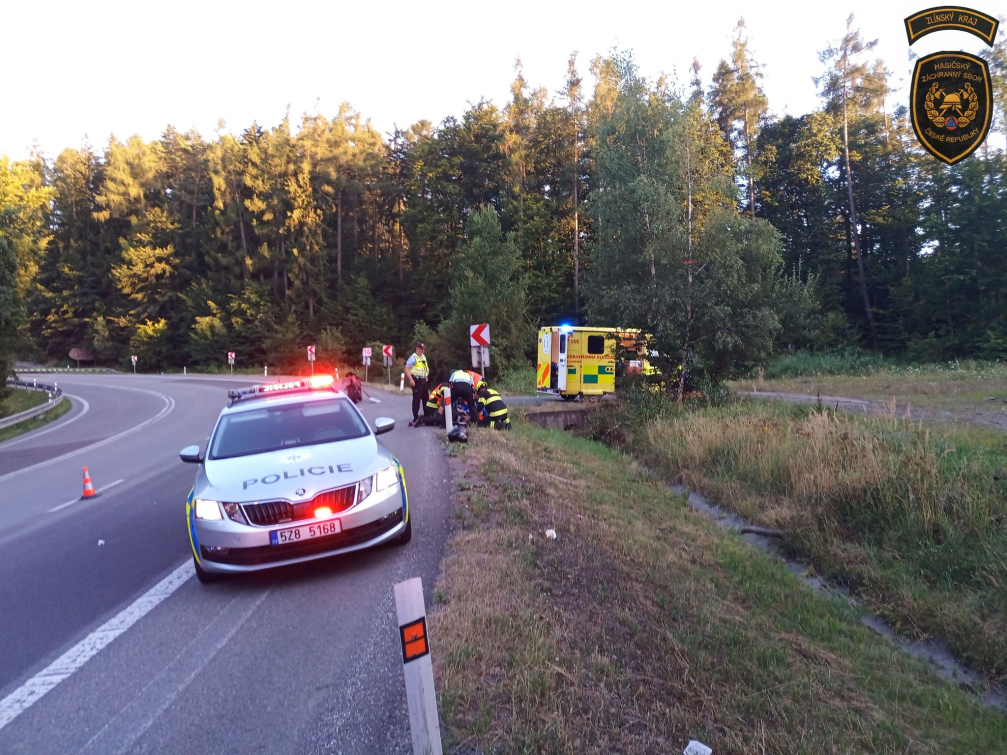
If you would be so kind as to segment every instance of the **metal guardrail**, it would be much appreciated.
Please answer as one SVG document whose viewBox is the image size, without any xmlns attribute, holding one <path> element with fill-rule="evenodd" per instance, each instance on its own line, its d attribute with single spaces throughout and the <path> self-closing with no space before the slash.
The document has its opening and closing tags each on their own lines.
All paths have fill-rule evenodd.
<svg viewBox="0 0 1007 755">
<path fill-rule="evenodd" d="M 0 430 L 45 413 L 57 406 L 63 399 L 63 391 L 56 385 L 39 384 L 35 381 L 14 380 L 8 379 L 5 384 L 12 387 L 36 391 L 46 391 L 49 395 L 49 400 L 45 403 L 19 413 L 0 419 Z"/>
<path fill-rule="evenodd" d="M 38 367 L 16 367 L 14 371 L 19 374 L 23 374 L 27 373 L 31 374 L 38 373 L 46 374 L 51 373 L 86 373 L 113 374 L 118 372 L 111 368 L 76 368 L 72 367 L 68 368 Z"/>
</svg>

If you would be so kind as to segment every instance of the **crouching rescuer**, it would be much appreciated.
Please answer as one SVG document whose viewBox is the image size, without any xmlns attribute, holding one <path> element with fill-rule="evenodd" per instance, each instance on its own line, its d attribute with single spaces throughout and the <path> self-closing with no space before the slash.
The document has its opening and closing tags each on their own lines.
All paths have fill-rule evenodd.
<svg viewBox="0 0 1007 755">
<path fill-rule="evenodd" d="M 444 400 L 443 393 L 447 384 L 442 382 L 429 392 L 429 396 L 424 408 L 423 424 L 427 426 L 432 426 L 445 427 L 444 408 L 443 410 Z"/>
<path fill-rule="evenodd" d="M 507 406 L 497 391 L 490 388 L 484 380 L 478 384 L 477 388 L 479 407 L 480 408 L 478 426 L 483 427 L 492 427 L 498 430 L 510 430 L 510 421 Z"/>
<path fill-rule="evenodd" d="M 451 399 L 456 410 L 463 411 L 460 405 L 464 402 L 465 406 L 464 410 L 474 417 L 476 408 L 475 403 L 474 388 L 482 382 L 482 377 L 479 373 L 468 370 L 456 370 L 451 373 L 449 380 L 451 391 Z"/>
</svg>

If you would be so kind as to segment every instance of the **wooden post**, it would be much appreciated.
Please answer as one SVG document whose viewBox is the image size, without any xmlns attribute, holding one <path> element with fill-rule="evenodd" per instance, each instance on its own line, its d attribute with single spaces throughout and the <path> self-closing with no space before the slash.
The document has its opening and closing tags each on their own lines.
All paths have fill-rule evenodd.
<svg viewBox="0 0 1007 755">
<path fill-rule="evenodd" d="M 414 755 L 442 755 L 442 751 L 437 704 L 431 661 L 421 578 L 416 577 L 394 585 L 397 616 L 402 653 L 410 725 Z"/>
</svg>

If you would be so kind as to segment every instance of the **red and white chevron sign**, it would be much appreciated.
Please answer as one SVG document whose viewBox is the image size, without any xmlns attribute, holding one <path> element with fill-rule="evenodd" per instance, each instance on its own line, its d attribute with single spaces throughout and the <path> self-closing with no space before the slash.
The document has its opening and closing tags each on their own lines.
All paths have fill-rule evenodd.
<svg viewBox="0 0 1007 755">
<path fill-rule="evenodd" d="M 393 357 L 393 345 L 386 344 L 382 346 L 383 356 L 388 357 Z"/>
<path fill-rule="evenodd" d="M 490 332 L 488 323 L 470 325 L 470 346 L 490 346 Z"/>
</svg>

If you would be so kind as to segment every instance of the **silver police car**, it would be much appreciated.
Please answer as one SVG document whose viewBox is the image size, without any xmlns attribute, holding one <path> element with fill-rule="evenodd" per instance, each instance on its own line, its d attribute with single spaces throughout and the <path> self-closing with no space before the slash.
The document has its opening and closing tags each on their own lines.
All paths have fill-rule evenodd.
<svg viewBox="0 0 1007 755">
<path fill-rule="evenodd" d="M 378 417 L 373 431 L 347 396 L 338 390 L 331 374 L 282 383 L 265 384 L 229 392 L 230 404 L 222 410 L 203 454 L 199 445 L 188 446 L 180 452 L 181 461 L 201 464 L 185 507 L 197 577 L 204 583 L 220 579 L 223 574 L 253 571 L 311 560 L 388 543 L 405 544 L 411 539 L 411 522 L 403 467 L 376 437 L 395 428 L 394 419 Z"/>
</svg>

